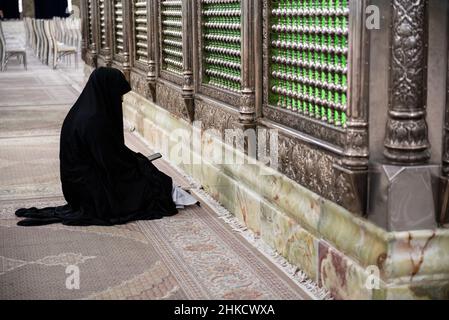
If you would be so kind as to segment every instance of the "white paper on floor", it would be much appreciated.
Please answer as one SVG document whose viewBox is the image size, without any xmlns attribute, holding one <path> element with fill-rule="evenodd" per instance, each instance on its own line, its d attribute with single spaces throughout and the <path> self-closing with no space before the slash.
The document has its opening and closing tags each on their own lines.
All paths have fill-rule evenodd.
<svg viewBox="0 0 449 320">
<path fill-rule="evenodd" d="M 183 209 L 187 206 L 189 206 L 194 205 L 198 203 L 198 200 L 193 197 L 193 196 L 183 189 L 177 186 L 173 185 L 172 197 L 174 202 L 176 205 L 177 209 Z"/>
</svg>

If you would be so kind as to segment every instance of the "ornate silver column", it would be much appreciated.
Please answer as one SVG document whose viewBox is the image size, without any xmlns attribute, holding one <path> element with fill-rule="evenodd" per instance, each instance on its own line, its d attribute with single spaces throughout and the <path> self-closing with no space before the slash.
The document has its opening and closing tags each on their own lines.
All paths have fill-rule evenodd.
<svg viewBox="0 0 449 320">
<path fill-rule="evenodd" d="M 410 165 L 415 164 L 424 164 L 430 159 L 428 131 L 426 120 L 426 88 L 427 66 L 427 21 L 426 14 L 427 0 L 394 0 L 391 2 L 392 8 L 392 36 L 389 109 L 386 131 L 384 156 L 391 162 Z"/>
<path fill-rule="evenodd" d="M 112 66 L 112 29 L 113 25 L 112 20 L 113 3 L 110 1 L 104 1 L 104 10 L 105 18 L 104 16 L 105 26 L 105 40 L 106 44 L 104 48 L 103 49 L 105 64 L 108 68 Z"/>
<path fill-rule="evenodd" d="M 433 229 L 437 228 L 436 217 L 438 210 L 437 198 L 438 186 L 435 182 L 439 175 L 439 166 L 428 164 L 431 155 L 426 118 L 427 90 L 428 42 L 428 4 L 427 0 L 392 0 L 389 5 L 391 12 L 391 19 L 390 30 L 391 34 L 388 112 L 384 143 L 384 154 L 386 161 L 374 164 L 372 170 L 371 181 L 369 218 L 376 223 L 389 231 L 402 231 L 426 229 Z"/>
<path fill-rule="evenodd" d="M 147 0 L 147 12 L 148 16 L 147 21 L 147 32 L 148 54 L 148 71 L 146 79 L 150 90 L 151 98 L 153 102 L 155 101 L 156 83 L 157 76 L 156 63 L 156 51 L 157 36 L 156 38 L 157 30 L 157 6 L 157 1 L 151 0 Z"/>
<path fill-rule="evenodd" d="M 449 178 L 449 59 L 448 61 L 448 70 L 447 85 L 446 106 L 446 111 L 443 138 L 443 153 L 442 170 L 443 176 L 444 176 Z"/>
<path fill-rule="evenodd" d="M 193 57 L 192 53 L 193 45 L 193 1 L 189 0 L 182 0 L 182 19 L 183 33 L 182 37 L 183 49 L 183 78 L 182 97 L 183 97 L 187 113 L 191 122 L 195 121 L 194 120 L 194 99 L 193 97 L 194 93 L 193 70 Z"/>
<path fill-rule="evenodd" d="M 86 54 L 88 49 L 89 27 L 88 28 L 89 21 L 89 17 L 87 9 L 88 3 L 89 0 L 81 0 L 80 3 L 81 25 L 82 40 L 81 41 L 81 50 L 82 58 L 85 62 L 86 60 Z"/>
<path fill-rule="evenodd" d="M 89 24 L 90 22 L 90 36 L 92 40 L 92 41 L 89 45 L 89 61 L 91 66 L 95 68 L 97 67 L 98 48 L 97 45 L 98 34 L 97 21 L 98 16 L 97 12 L 98 8 L 96 0 L 88 0 L 89 2 L 89 6 L 88 11 L 90 8 Z"/>
<path fill-rule="evenodd" d="M 127 80 L 130 81 L 131 64 L 130 63 L 130 51 L 132 47 L 132 42 L 133 40 L 131 34 L 132 34 L 130 29 L 132 25 L 131 21 L 132 7 L 132 0 L 122 0 L 123 14 L 123 36 L 124 40 L 123 47 L 124 45 L 123 51 L 123 55 L 124 59 L 122 65 L 122 70 Z"/>
<path fill-rule="evenodd" d="M 438 220 L 439 224 L 449 224 L 449 48 L 448 50 L 448 62 L 447 71 L 446 96 L 445 117 L 443 137 L 443 144 L 442 167 L 442 174 L 440 180 L 440 211 L 438 216 Z M 447 36 L 449 36 L 449 23 L 448 25 L 447 32 Z M 448 8 L 448 16 L 449 14 L 449 6 Z"/>
<path fill-rule="evenodd" d="M 368 181 L 368 159 L 369 155 L 368 142 L 369 69 L 368 68 L 370 43 L 368 30 L 365 27 L 365 9 L 367 5 L 367 0 L 350 1 L 349 33 L 350 33 L 348 58 L 349 64 L 348 89 L 349 87 L 346 133 L 346 139 L 343 153 L 344 155 L 339 163 L 334 165 L 337 170 L 338 174 L 335 187 L 338 203 L 343 205 L 355 213 L 362 215 L 366 215 L 367 203 Z"/>
<path fill-rule="evenodd" d="M 261 5 L 259 0 L 242 0 L 241 31 L 242 29 L 242 85 L 240 109 L 239 124 L 246 128 L 255 126 L 256 113 L 255 100 L 255 30 L 255 26 L 260 22 L 261 12 Z"/>
</svg>

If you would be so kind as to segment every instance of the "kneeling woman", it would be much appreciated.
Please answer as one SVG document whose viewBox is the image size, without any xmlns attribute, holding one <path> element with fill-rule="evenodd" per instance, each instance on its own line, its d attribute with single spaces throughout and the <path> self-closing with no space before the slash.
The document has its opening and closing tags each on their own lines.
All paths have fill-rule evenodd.
<svg viewBox="0 0 449 320">
<path fill-rule="evenodd" d="M 16 216 L 25 218 L 18 225 L 29 226 L 61 222 L 67 225 L 107 225 L 122 224 L 130 221 L 156 219 L 177 214 L 177 205 L 191 205 L 198 202 L 183 190 L 173 187 L 172 179 L 160 171 L 142 154 L 134 152 L 125 146 L 123 129 L 122 96 L 131 90 L 130 85 L 119 70 L 111 68 L 99 68 L 92 73 L 82 93 L 64 120 L 60 140 L 60 175 L 63 193 L 68 204 L 58 207 L 20 209 L 16 211 Z M 176 199 L 182 199 L 179 204 Z"/>
</svg>

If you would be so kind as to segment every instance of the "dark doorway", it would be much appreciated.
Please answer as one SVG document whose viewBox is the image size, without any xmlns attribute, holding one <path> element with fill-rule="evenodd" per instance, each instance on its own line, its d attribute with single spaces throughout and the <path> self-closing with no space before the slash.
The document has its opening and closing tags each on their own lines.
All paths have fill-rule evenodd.
<svg viewBox="0 0 449 320">
<path fill-rule="evenodd" d="M 67 0 L 35 0 L 35 17 L 39 19 L 50 19 L 54 17 L 66 17 L 69 15 L 65 12 L 67 11 L 68 4 Z"/>
<path fill-rule="evenodd" d="M 19 9 L 18 0 L 0 0 L 0 9 L 3 13 L 3 19 L 19 19 L 20 17 Z"/>
</svg>

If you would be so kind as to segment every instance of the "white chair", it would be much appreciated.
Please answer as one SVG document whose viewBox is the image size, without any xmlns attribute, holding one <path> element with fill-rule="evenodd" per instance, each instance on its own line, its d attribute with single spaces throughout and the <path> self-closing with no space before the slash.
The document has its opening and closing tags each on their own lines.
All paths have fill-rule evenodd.
<svg viewBox="0 0 449 320">
<path fill-rule="evenodd" d="M 55 36 L 56 31 L 55 30 L 55 26 L 54 21 L 46 21 L 46 26 L 47 32 L 49 36 L 50 45 L 52 53 L 52 65 L 55 70 L 58 63 L 63 57 L 67 57 L 74 54 L 75 64 L 75 68 L 78 68 L 78 55 L 77 48 L 73 46 L 70 46 L 60 42 L 58 42 Z"/>
<path fill-rule="evenodd" d="M 43 63 L 48 65 L 49 64 L 49 60 L 48 57 L 50 53 L 50 41 L 47 37 L 45 33 L 44 25 L 46 20 L 41 20 L 41 36 L 43 40 L 42 54 L 42 58 L 41 58 Z"/>
<path fill-rule="evenodd" d="M 81 20 L 82 19 L 74 17 L 73 20 L 76 37 L 76 45 L 79 52 L 81 49 L 82 36 L 81 29 Z"/>
<path fill-rule="evenodd" d="M 64 42 L 64 37 L 63 39 L 64 34 L 64 30 L 62 29 L 61 20 L 60 18 L 56 17 L 54 18 L 53 18 L 55 29 L 55 36 L 56 40 L 60 42 Z"/>
<path fill-rule="evenodd" d="M 41 19 L 37 20 L 37 27 L 39 38 L 39 45 L 38 56 L 42 63 L 44 63 L 48 64 L 48 60 L 47 62 L 46 59 L 48 56 L 48 42 L 45 35 L 44 30 L 44 24 L 45 20 Z"/>
<path fill-rule="evenodd" d="M 31 40 L 29 27 L 27 21 L 28 21 L 28 17 L 24 17 L 23 19 L 23 23 L 25 28 L 25 33 L 26 47 L 30 47 Z"/>
<path fill-rule="evenodd" d="M 33 29 L 33 27 L 32 18 L 28 17 L 25 17 L 24 20 L 25 25 L 27 34 L 27 42 L 26 44 L 28 48 L 30 48 L 34 49 L 35 45 L 35 33 Z"/>
<path fill-rule="evenodd" d="M 44 42 L 41 29 L 42 21 L 41 19 L 37 19 L 35 22 L 37 36 L 38 40 L 37 47 L 37 52 L 36 54 L 38 58 L 42 61 L 43 60 Z"/>
<path fill-rule="evenodd" d="M 71 36 L 71 45 L 77 47 L 78 47 L 78 40 L 79 42 L 78 35 L 77 24 L 75 18 L 68 18 L 67 21 Z"/>
<path fill-rule="evenodd" d="M 31 33 L 31 47 L 34 51 L 35 50 L 36 44 L 36 34 L 34 29 L 34 25 L 33 20 L 35 19 L 29 18 L 28 22 Z"/>
<path fill-rule="evenodd" d="M 37 28 L 37 20 L 33 18 L 31 21 L 32 28 L 34 36 L 33 50 L 36 56 L 38 56 L 39 38 Z"/>
<path fill-rule="evenodd" d="M 1 22 L 0 23 L 0 70 L 2 71 L 6 70 L 7 63 L 8 63 L 11 57 L 17 57 L 18 61 L 23 63 L 25 70 L 27 70 L 27 66 L 26 51 L 24 47 L 17 44 L 18 43 L 11 44 L 6 42 L 6 39 L 3 30 Z"/>
<path fill-rule="evenodd" d="M 0 71 L 3 71 L 3 66 L 7 64 L 5 62 L 6 60 L 6 43 L 3 37 L 0 34 Z"/>
</svg>

